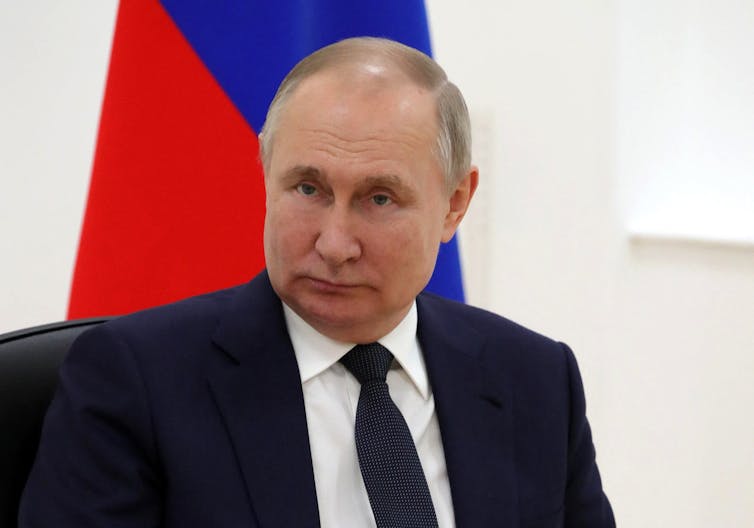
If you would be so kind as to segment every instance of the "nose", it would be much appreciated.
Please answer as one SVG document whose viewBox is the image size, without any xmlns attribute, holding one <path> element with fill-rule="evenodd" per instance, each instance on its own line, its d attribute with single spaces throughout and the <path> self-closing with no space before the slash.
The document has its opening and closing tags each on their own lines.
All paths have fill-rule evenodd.
<svg viewBox="0 0 754 528">
<path fill-rule="evenodd" d="M 354 233 L 355 228 L 354 219 L 350 217 L 348 211 L 344 208 L 334 206 L 325 213 L 321 224 L 321 228 L 315 243 L 315 249 L 320 256 L 329 266 L 337 268 L 348 262 L 357 260 L 361 255 L 362 250 L 360 242 Z"/>
</svg>

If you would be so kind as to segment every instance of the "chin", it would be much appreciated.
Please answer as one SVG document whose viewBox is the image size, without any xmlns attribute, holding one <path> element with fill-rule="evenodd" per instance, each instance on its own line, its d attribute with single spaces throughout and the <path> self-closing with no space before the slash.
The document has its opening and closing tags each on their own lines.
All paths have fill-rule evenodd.
<svg viewBox="0 0 754 528">
<path fill-rule="evenodd" d="M 357 315 L 360 310 L 354 309 L 353 303 L 346 302 L 339 303 L 333 303 L 325 302 L 313 303 L 302 306 L 303 311 L 310 318 L 323 325 L 335 328 L 348 328 L 361 323 L 363 319 Z"/>
<path fill-rule="evenodd" d="M 357 338 L 360 330 L 369 324 L 376 317 L 364 317 L 363 311 L 354 302 L 345 299 L 340 302 L 318 302 L 300 303 L 296 305 L 297 313 L 313 327 L 321 333 L 336 340 L 350 342 L 362 342 Z"/>
</svg>

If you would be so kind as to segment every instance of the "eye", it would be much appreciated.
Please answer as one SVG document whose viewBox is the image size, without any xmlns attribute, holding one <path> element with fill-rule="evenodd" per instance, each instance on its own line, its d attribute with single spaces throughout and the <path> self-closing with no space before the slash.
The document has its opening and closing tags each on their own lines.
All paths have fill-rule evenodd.
<svg viewBox="0 0 754 528">
<path fill-rule="evenodd" d="M 301 183 L 296 186 L 297 191 L 303 195 L 307 196 L 311 196 L 316 194 L 317 190 L 315 186 L 308 183 Z"/>
<path fill-rule="evenodd" d="M 384 194 L 377 194 L 373 196 L 372 195 L 371 199 L 376 205 L 380 206 L 384 206 L 390 204 L 392 201 L 390 197 Z"/>
</svg>

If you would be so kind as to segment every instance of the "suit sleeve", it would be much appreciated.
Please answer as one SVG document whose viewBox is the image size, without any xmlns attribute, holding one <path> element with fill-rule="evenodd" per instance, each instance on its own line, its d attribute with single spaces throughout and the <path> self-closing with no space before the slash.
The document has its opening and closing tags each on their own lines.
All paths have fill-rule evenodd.
<svg viewBox="0 0 754 528">
<path fill-rule="evenodd" d="M 565 527 L 570 528 L 615 528 L 615 522 L 610 504 L 603 491 L 590 429 L 586 416 L 585 399 L 582 381 L 574 355 L 566 345 L 562 345 L 565 352 L 569 380 L 570 400 L 569 411 L 570 415 L 569 426 L 567 470 L 567 484 L 565 498 Z"/>
<path fill-rule="evenodd" d="M 161 507 L 159 499 L 161 486 L 147 393 L 135 359 L 126 343 L 115 335 L 108 325 L 102 325 L 82 335 L 73 345 L 61 369 L 59 387 L 46 416 L 37 457 L 25 489 L 20 507 L 19 526 L 25 528 L 58 527 L 62 528 L 115 527 L 151 527 L 160 525 Z"/>
</svg>

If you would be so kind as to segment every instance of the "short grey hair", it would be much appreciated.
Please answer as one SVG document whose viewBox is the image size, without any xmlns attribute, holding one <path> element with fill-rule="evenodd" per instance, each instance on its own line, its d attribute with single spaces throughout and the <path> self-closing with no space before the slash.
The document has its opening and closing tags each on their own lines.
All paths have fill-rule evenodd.
<svg viewBox="0 0 754 528">
<path fill-rule="evenodd" d="M 301 60 L 283 79 L 269 107 L 260 138 L 261 159 L 267 170 L 280 116 L 291 95 L 302 81 L 321 71 L 347 63 L 356 63 L 376 58 L 384 60 L 397 68 L 418 86 L 434 93 L 437 106 L 438 132 L 436 154 L 441 165 L 448 189 L 452 191 L 471 166 L 471 128 L 468 110 L 462 94 L 456 85 L 449 81 L 445 72 L 433 59 L 418 50 L 388 39 L 371 37 L 358 37 L 340 41 L 322 48 Z"/>
</svg>

